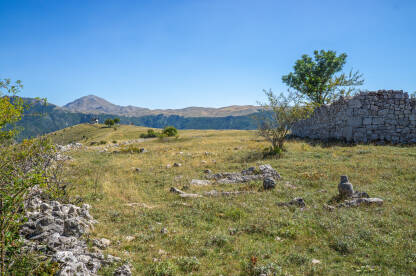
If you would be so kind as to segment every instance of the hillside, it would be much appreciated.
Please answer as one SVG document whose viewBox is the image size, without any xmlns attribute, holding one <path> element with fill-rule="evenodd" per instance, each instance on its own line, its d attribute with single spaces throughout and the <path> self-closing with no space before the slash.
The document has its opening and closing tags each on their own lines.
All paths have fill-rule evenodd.
<svg viewBox="0 0 416 276">
<path fill-rule="evenodd" d="M 120 117 L 121 124 L 160 128 L 170 125 L 174 126 L 179 129 L 255 129 L 257 125 L 252 115 L 219 117 L 186 117 L 175 115 L 151 115 L 139 117 L 134 117 L 120 116 L 112 114 L 89 114 L 69 111 L 52 104 L 45 105 L 36 103 L 28 110 L 23 118 L 17 125 L 22 130 L 19 136 L 19 139 L 34 137 L 62 129 L 71 126 L 79 124 L 88 123 L 94 118 L 98 118 L 100 122 L 104 122 L 108 118 Z M 32 99 L 26 99 L 26 101 L 32 101 Z"/>
<path fill-rule="evenodd" d="M 134 269 L 134 275 L 275 275 L 413 275 L 416 270 L 415 255 L 416 204 L 414 191 L 416 155 L 416 147 L 375 146 L 371 145 L 311 144 L 301 141 L 290 141 L 282 159 L 261 159 L 261 150 L 268 145 L 256 136 L 254 131 L 224 130 L 181 130 L 179 139 L 149 139 L 137 141 L 125 146 L 120 142 L 134 139 L 144 129 L 125 125 L 116 130 L 98 126 L 80 125 L 57 132 L 55 140 L 62 136 L 65 141 L 81 141 L 82 135 L 89 137 L 83 144 L 88 145 L 90 141 L 105 140 L 105 145 L 85 146 L 80 150 L 71 152 L 72 160 L 68 162 L 68 179 L 71 184 L 71 194 L 82 202 L 92 204 L 91 214 L 99 221 L 90 237 L 111 239 L 111 246 L 106 252 L 129 261 Z M 260 180 L 242 183 L 221 183 L 208 178 L 207 169 L 214 173 L 235 172 L 269 163 L 282 177 L 273 190 L 264 190 Z M 337 187 L 340 177 L 347 174 L 355 189 L 383 199 L 384 206 L 336 207 Z M 204 195 L 196 198 L 184 198 L 170 191 L 172 187 L 193 194 Z M 304 200 L 306 207 L 278 205 L 298 197 Z M 145 148 L 145 153 L 133 153 L 135 148 Z M 203 185 L 191 179 L 210 180 Z M 109 267 L 101 275 L 112 275 Z M 222 190 L 235 195 L 221 195 Z M 174 168 L 174 162 L 182 164 Z"/>
<path fill-rule="evenodd" d="M 53 143 L 64 145 L 71 143 L 80 143 L 89 144 L 93 142 L 100 143 L 98 142 L 104 141 L 110 143 L 114 141 L 121 142 L 119 141 L 138 139 L 141 133 L 146 133 L 148 128 L 135 126 L 131 125 L 121 125 L 114 128 L 109 128 L 102 124 L 98 125 L 93 124 L 81 124 L 73 126 L 54 132 L 50 133 L 47 135 L 52 139 Z"/>
<path fill-rule="evenodd" d="M 153 110 L 145 108 L 132 106 L 121 106 L 113 104 L 101 98 L 94 95 L 87 95 L 63 106 L 63 109 L 73 112 L 93 114 L 112 114 L 120 116 L 135 117 L 154 115 L 159 115 L 161 114 L 167 116 L 175 115 L 185 117 L 216 117 L 239 116 L 249 115 L 258 111 L 258 107 L 249 105 L 241 106 L 231 106 L 219 108 L 193 107 L 189 107 L 181 109 L 157 109 Z"/>
</svg>

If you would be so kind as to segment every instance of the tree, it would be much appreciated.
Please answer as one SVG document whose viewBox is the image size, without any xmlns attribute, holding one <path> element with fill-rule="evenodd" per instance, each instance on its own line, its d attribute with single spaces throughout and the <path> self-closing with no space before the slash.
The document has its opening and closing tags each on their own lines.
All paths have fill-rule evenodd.
<svg viewBox="0 0 416 276">
<path fill-rule="evenodd" d="M 348 96 L 355 91 L 355 87 L 364 84 L 363 75 L 357 71 L 353 73 L 352 69 L 349 74 L 342 73 L 341 71 L 346 62 L 347 55 L 343 53 L 337 56 L 336 52 L 331 50 L 327 51 L 323 50 L 319 51 L 315 50 L 313 59 L 309 56 L 305 54 L 301 59 L 297 60 L 294 66 L 294 71 L 282 77 L 282 81 L 290 87 L 297 91 L 302 97 L 306 97 L 307 101 L 316 106 L 333 102 L 341 96 Z"/>
<path fill-rule="evenodd" d="M 120 119 L 116 117 L 116 118 L 113 119 L 113 120 L 115 124 L 119 124 L 120 123 Z"/>
<path fill-rule="evenodd" d="M 177 136 L 178 132 L 176 128 L 172 126 L 168 126 L 163 129 L 162 134 L 169 137 Z"/>
<path fill-rule="evenodd" d="M 272 146 L 266 150 L 265 155 L 280 155 L 284 149 L 284 145 L 291 128 L 297 121 L 308 117 L 312 110 L 311 106 L 302 104 L 302 103 L 298 95 L 290 91 L 287 96 L 282 93 L 277 97 L 271 90 L 267 91 L 264 91 L 267 97 L 267 103 L 259 103 L 262 108 L 257 116 L 258 122 L 258 134 L 266 139 Z"/>
<path fill-rule="evenodd" d="M 113 119 L 106 119 L 104 123 L 106 123 L 104 124 L 108 126 L 106 127 L 110 127 L 113 126 L 115 122 L 114 121 Z"/>
<path fill-rule="evenodd" d="M 14 83 L 12 83 L 10 79 L 0 80 L 0 143 L 4 143 L 5 140 L 9 140 L 16 135 L 16 129 L 8 129 L 7 127 L 12 124 L 20 120 L 25 109 L 25 105 L 23 99 L 17 96 L 23 87 L 22 83 L 19 80 Z"/>
</svg>

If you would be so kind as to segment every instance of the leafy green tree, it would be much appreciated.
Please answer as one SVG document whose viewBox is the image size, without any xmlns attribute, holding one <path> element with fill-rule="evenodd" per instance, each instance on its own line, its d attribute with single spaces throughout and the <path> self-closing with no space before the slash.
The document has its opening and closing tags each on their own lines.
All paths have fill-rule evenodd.
<svg viewBox="0 0 416 276">
<path fill-rule="evenodd" d="M 341 72 L 346 62 L 347 55 L 344 53 L 337 55 L 335 51 L 315 50 L 313 58 L 305 54 L 301 59 L 297 60 L 294 66 L 294 71 L 282 77 L 282 81 L 290 87 L 295 90 L 310 103 L 316 106 L 333 102 L 341 96 L 348 96 L 355 91 L 355 87 L 363 84 L 362 74 L 357 71 L 355 72 L 351 71 L 347 74 Z"/>
<path fill-rule="evenodd" d="M 104 123 L 106 123 L 104 124 L 108 126 L 106 127 L 110 127 L 114 125 L 115 123 L 113 119 L 106 119 Z"/>
<path fill-rule="evenodd" d="M 270 148 L 266 149 L 265 155 L 280 155 L 284 150 L 284 144 L 292 127 L 297 121 L 308 117 L 313 110 L 311 106 L 302 104 L 301 100 L 298 95 L 293 92 L 289 92 L 286 96 L 283 92 L 277 97 L 271 90 L 267 91 L 263 91 L 267 97 L 267 103 L 260 103 L 261 108 L 260 112 L 256 116 L 258 123 L 258 134 L 266 139 L 271 144 Z"/>
<path fill-rule="evenodd" d="M 178 132 L 176 128 L 172 126 L 168 126 L 163 129 L 162 134 L 168 137 L 170 137 L 177 136 Z"/>
<path fill-rule="evenodd" d="M 0 80 L 0 143 L 13 138 L 16 134 L 16 129 L 8 129 L 7 127 L 16 122 L 20 120 L 22 117 L 25 106 L 23 99 L 17 96 L 23 87 L 22 83 L 19 80 L 14 83 L 12 83 L 10 79 Z"/>
<path fill-rule="evenodd" d="M 120 123 L 120 119 L 118 118 L 114 118 L 113 120 L 115 124 L 119 124 Z"/>
</svg>

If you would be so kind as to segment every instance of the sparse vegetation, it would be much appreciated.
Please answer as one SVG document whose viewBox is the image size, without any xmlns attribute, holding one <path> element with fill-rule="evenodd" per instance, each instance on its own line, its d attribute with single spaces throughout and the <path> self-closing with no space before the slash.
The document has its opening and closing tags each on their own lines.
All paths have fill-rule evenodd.
<svg viewBox="0 0 416 276">
<path fill-rule="evenodd" d="M 326 144 L 292 140 L 286 142 L 287 151 L 282 159 L 263 160 L 253 153 L 259 153 L 269 144 L 266 140 L 257 137 L 255 131 L 207 131 L 183 130 L 178 140 L 173 143 L 152 139 L 132 144 L 135 148 L 145 147 L 147 154 L 121 154 L 99 153 L 98 149 L 90 148 L 72 153 L 73 161 L 67 165 L 71 172 L 72 196 L 92 205 L 91 213 L 99 222 L 91 236 L 107 238 L 114 242 L 107 253 L 129 259 L 135 270 L 134 275 L 256 275 L 263 273 L 281 275 L 356 275 L 361 273 L 379 275 L 413 275 L 416 268 L 414 253 L 416 207 L 412 188 L 415 180 L 416 147 L 361 145 L 351 146 L 340 143 Z M 213 173 L 239 171 L 265 162 L 271 164 L 283 177 L 274 190 L 263 192 L 261 181 L 239 184 L 218 184 L 206 186 L 189 186 L 190 179 L 204 179 L 203 170 L 210 169 Z M 355 189 L 385 199 L 385 206 L 327 210 L 323 208 L 337 193 L 337 186 L 340 174 L 347 174 Z M 65 132 L 75 140 L 81 128 L 97 141 L 116 139 L 120 142 L 137 137 L 148 129 L 122 125 L 117 132 L 104 128 L 82 125 Z M 212 189 L 228 191 L 243 190 L 255 193 L 228 197 L 181 198 L 169 191 L 171 186 L 181 188 L 188 185 L 187 193 L 201 193 Z M 285 202 L 295 197 L 303 197 L 308 207 L 302 211 L 296 207 L 279 207 L 275 202 Z M 98 164 L 100 176 L 98 180 L 90 164 Z M 167 169 L 165 165 L 180 162 L 183 166 Z M 125 236 L 134 236 L 135 240 L 127 241 Z M 312 264 L 313 259 L 319 260 L 321 264 Z M 253 255 L 257 261 L 251 265 Z M 139 174 L 133 168 L 140 168 Z"/>
<path fill-rule="evenodd" d="M 267 148 L 264 151 L 264 156 L 275 156 L 273 155 L 281 156 L 284 150 L 284 144 L 287 138 L 291 128 L 298 120 L 306 118 L 312 111 L 311 107 L 308 105 L 303 105 L 297 95 L 291 92 L 287 95 L 281 93 L 278 97 L 270 90 L 268 91 L 264 91 L 267 97 L 267 103 L 261 103 L 262 111 L 256 116 L 258 121 L 258 134 L 266 139 L 272 146 Z"/>
</svg>

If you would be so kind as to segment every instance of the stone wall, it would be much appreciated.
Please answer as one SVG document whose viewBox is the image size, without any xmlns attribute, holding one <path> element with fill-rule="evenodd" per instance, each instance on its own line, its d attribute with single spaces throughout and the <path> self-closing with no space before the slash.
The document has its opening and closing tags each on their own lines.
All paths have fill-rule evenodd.
<svg viewBox="0 0 416 276">
<path fill-rule="evenodd" d="M 326 140 L 332 139 L 363 143 L 378 141 L 396 143 L 416 143 L 416 99 L 410 99 L 408 94 L 402 91 L 384 90 L 380 90 L 375 92 L 363 92 L 349 99 L 342 98 L 335 102 L 329 105 L 324 105 L 316 109 L 312 115 L 307 119 L 298 122 L 292 129 L 292 134 L 299 137 Z"/>
</svg>

